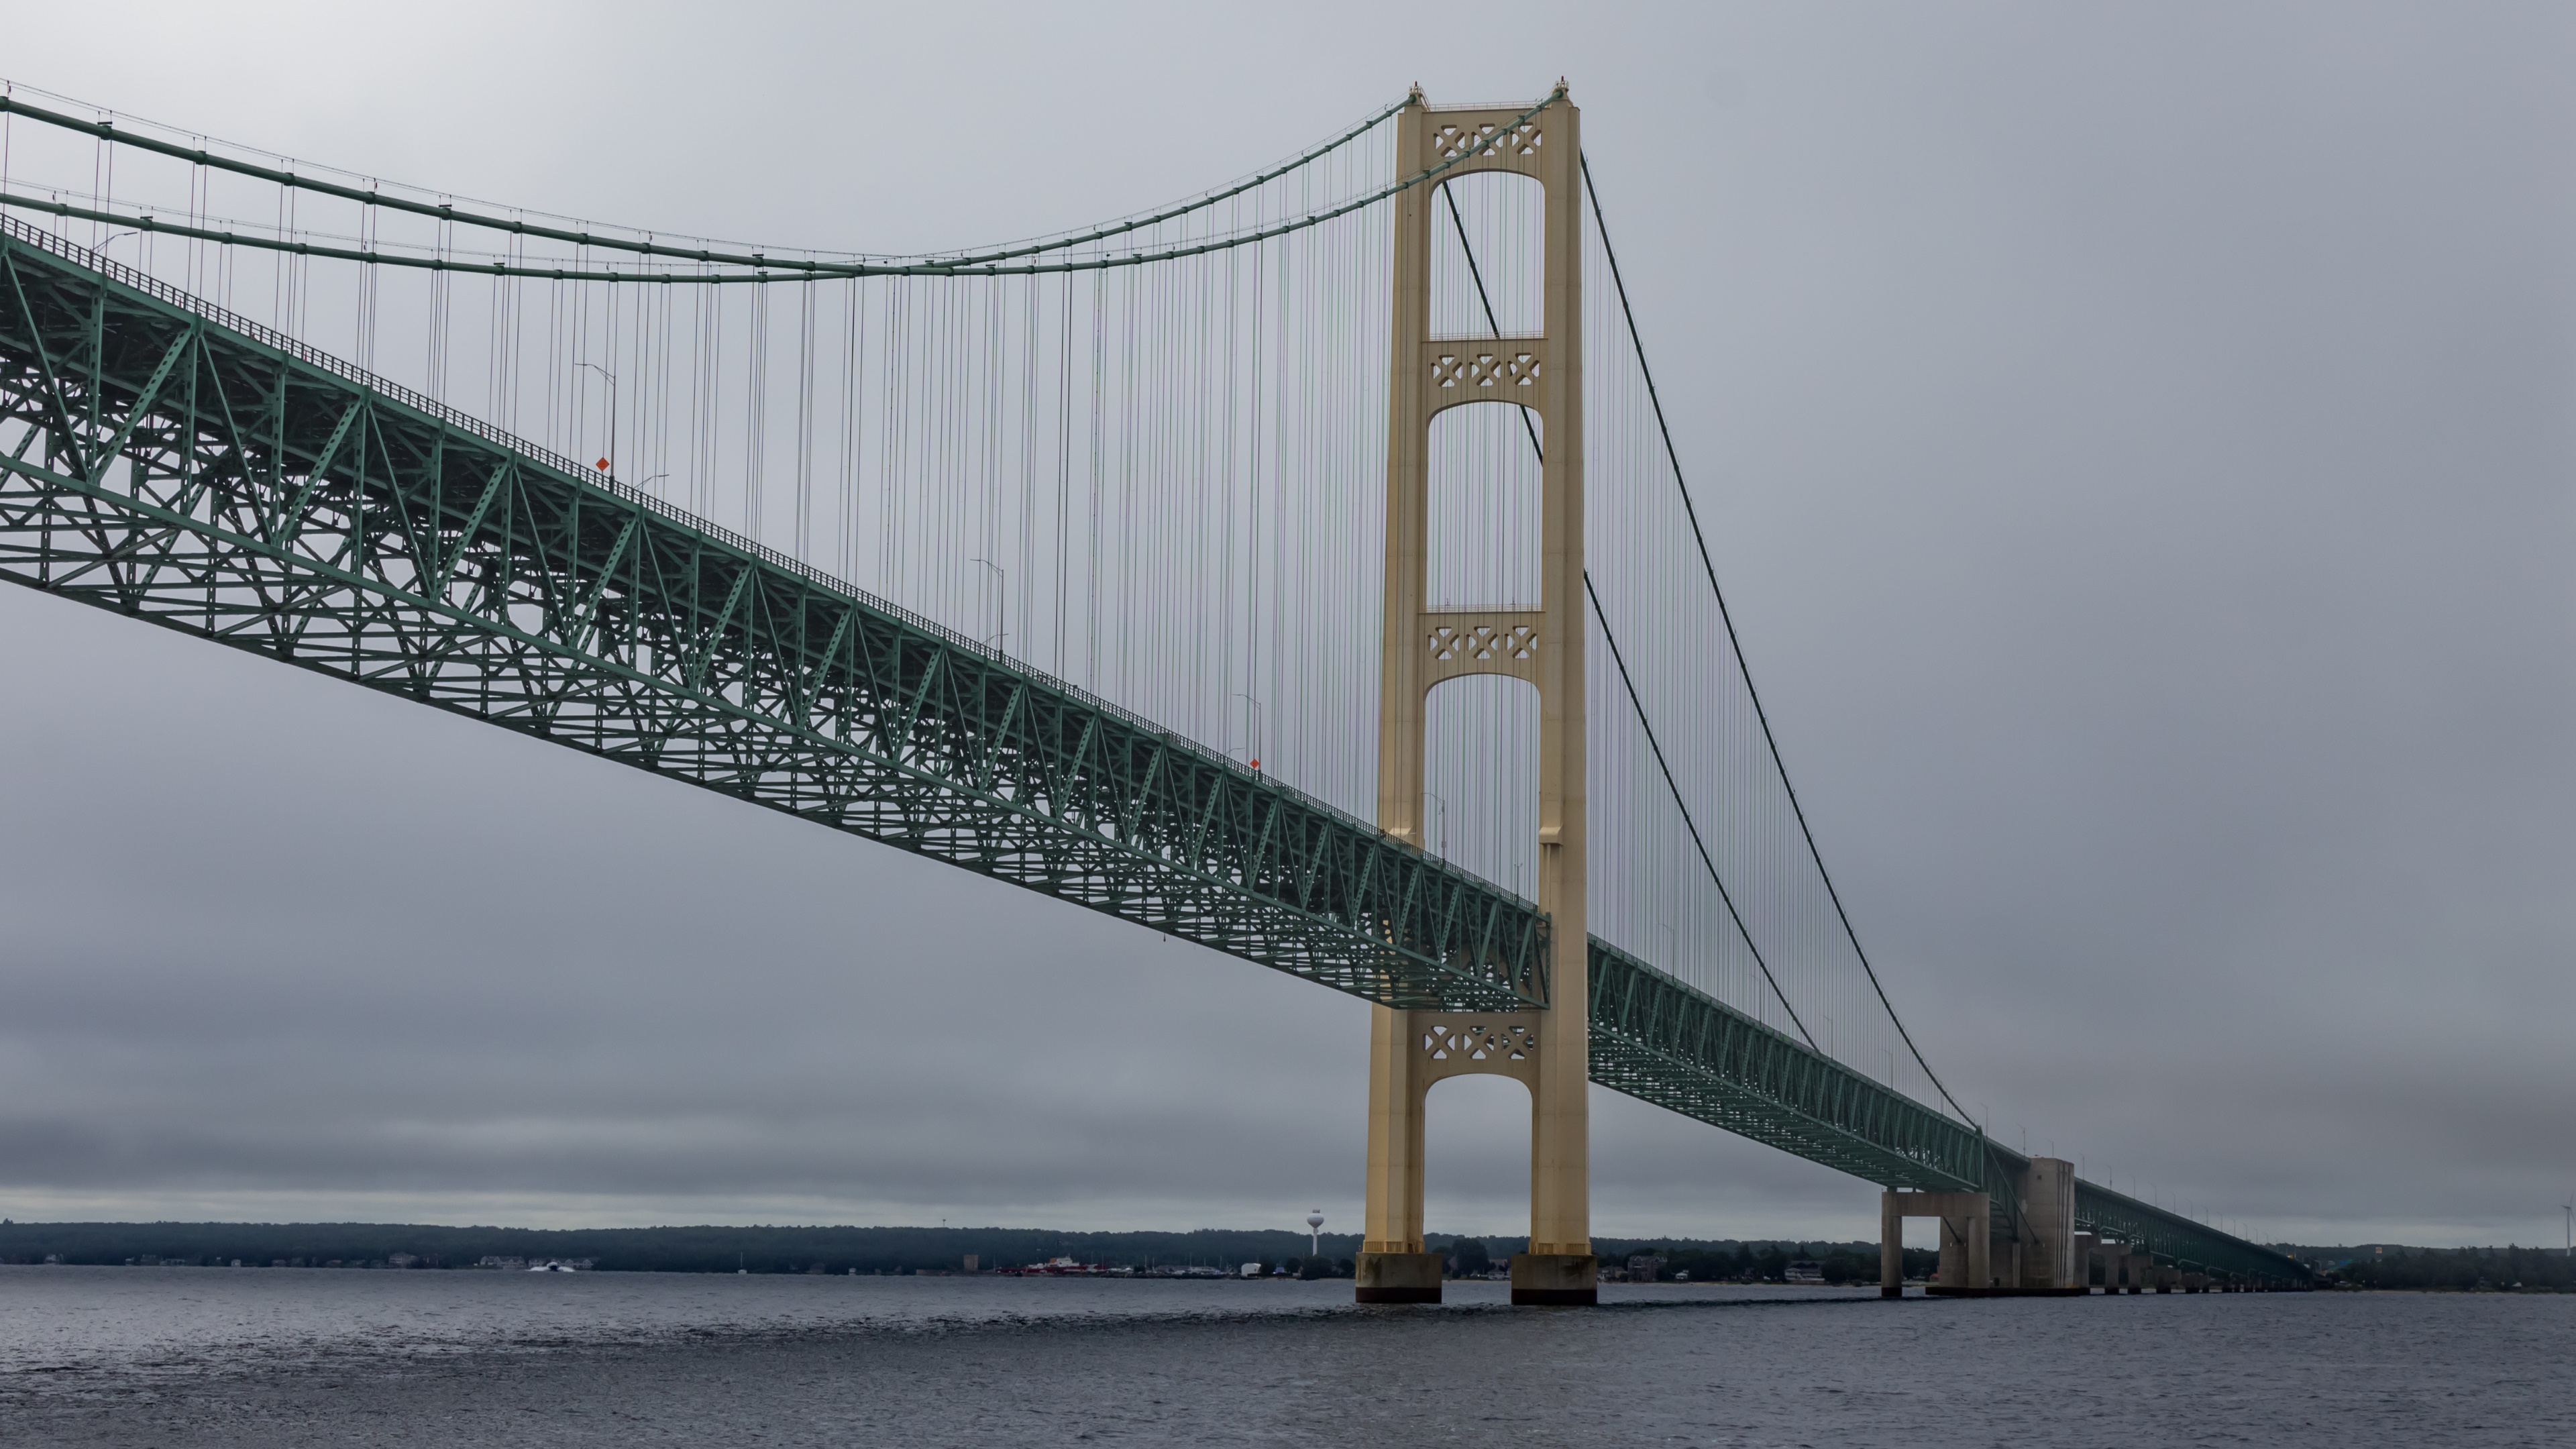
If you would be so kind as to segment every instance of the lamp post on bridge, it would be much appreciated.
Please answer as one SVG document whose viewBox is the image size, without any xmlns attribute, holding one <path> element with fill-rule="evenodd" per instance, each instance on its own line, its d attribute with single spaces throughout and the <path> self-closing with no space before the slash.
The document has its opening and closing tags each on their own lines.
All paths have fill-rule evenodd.
<svg viewBox="0 0 2576 1449">
<path fill-rule="evenodd" d="M 1007 568 L 982 557 L 975 557 L 971 561 L 993 571 L 996 576 L 996 605 L 994 613 L 994 635 L 986 641 L 997 654 L 1003 652 L 1003 643 L 1007 637 Z"/>
<path fill-rule="evenodd" d="M 1232 696 L 1246 701 L 1248 707 L 1246 757 L 1252 770 L 1258 773 L 1261 769 L 1262 741 L 1260 724 L 1261 718 L 1261 702 L 1247 692 L 1237 691 Z"/>
<path fill-rule="evenodd" d="M 606 380 L 609 393 L 609 413 L 605 454 L 600 461 L 600 469 L 613 481 L 616 475 L 614 461 L 617 427 L 617 402 L 618 386 L 615 374 L 599 364 L 583 361 L 575 365 L 596 371 Z"/>
</svg>

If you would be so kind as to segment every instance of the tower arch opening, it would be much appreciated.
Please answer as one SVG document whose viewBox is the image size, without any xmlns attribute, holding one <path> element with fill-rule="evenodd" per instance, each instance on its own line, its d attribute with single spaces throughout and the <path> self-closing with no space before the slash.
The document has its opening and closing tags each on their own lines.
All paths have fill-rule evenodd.
<svg viewBox="0 0 2576 1449">
<path fill-rule="evenodd" d="M 1545 187 L 1534 177 L 1495 170 L 1452 177 L 1430 197 L 1430 334 L 1435 337 L 1475 338 L 1536 335 L 1544 329 Z"/>
<path fill-rule="evenodd" d="M 1425 848 L 1438 856 L 1527 897 L 1533 894 L 1539 823 L 1540 696 L 1536 686 L 1525 680 L 1497 674 L 1469 674 L 1435 684 L 1426 699 L 1423 820 Z"/>
<path fill-rule="evenodd" d="M 1536 410 L 1506 403 L 1482 403 L 1444 408 L 1429 421 L 1426 452 L 1425 605 L 1434 610 L 1534 610 L 1543 604 L 1543 472 L 1539 454 L 1545 438 L 1544 420 Z"/>
<path fill-rule="evenodd" d="M 1425 1094 L 1424 1226 L 1431 1233 L 1481 1239 L 1497 1269 L 1527 1240 L 1532 1094 L 1526 1083 L 1506 1074 L 1478 1072 L 1435 1080 Z M 1455 1255 L 1444 1245 L 1429 1249 L 1452 1259 L 1451 1272 L 1456 1273 Z"/>
</svg>

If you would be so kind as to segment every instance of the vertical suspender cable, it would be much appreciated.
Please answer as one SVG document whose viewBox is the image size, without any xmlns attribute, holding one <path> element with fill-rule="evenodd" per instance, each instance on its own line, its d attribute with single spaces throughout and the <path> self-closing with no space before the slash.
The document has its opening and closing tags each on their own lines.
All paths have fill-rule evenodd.
<svg viewBox="0 0 2576 1449">
<path fill-rule="evenodd" d="M 1881 1005 L 1927 1078 L 1962 1119 L 1977 1125 L 1931 1069 L 1889 1001 L 1833 883 L 1791 783 L 1775 737 L 1752 680 L 1696 514 L 1642 346 L 1642 340 L 1606 228 L 1586 157 L 1579 160 L 1582 177 L 1628 330 L 1647 389 L 1647 393 L 1699 555 L 1767 749 L 1795 819 L 1841 925 Z"/>
<path fill-rule="evenodd" d="M 1656 737 L 1587 569 L 1583 580 L 1587 597 L 1602 628 L 1637 719 L 1707 872 L 1741 938 L 1790 1019 L 1812 1048 L 1816 1043 L 1777 980 L 1759 945 L 1755 942 L 1705 844 Z M 1449 184 L 1442 184 L 1440 191 L 1448 205 L 1468 270 L 1489 325 L 1498 338 L 1502 333 Z M 1522 417 L 1534 454 L 1544 460 L 1540 442 L 1528 408 L 1521 407 Z"/>
</svg>

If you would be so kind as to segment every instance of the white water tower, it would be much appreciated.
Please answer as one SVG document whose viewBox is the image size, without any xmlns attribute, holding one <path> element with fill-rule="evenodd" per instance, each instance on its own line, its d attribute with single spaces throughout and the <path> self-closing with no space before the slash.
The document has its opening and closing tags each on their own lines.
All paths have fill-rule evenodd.
<svg viewBox="0 0 2576 1449">
<path fill-rule="evenodd" d="M 1325 1220 L 1320 1208 L 1311 1211 L 1306 1220 L 1310 1228 L 1310 1253 L 1320 1255 L 1320 1228 Z"/>
</svg>

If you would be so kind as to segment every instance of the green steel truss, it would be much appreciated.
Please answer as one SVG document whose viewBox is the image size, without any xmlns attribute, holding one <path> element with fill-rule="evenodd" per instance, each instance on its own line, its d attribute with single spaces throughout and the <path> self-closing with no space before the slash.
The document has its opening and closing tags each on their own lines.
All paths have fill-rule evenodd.
<svg viewBox="0 0 2576 1449">
<path fill-rule="evenodd" d="M 688 519 L 450 410 L 11 220 L 0 226 L 0 576 L 555 741 L 953 863 L 1390 1005 L 1495 1010 L 1546 1004 L 1546 922 L 1531 903 L 1390 839 L 1354 818 L 742 538 Z"/>
<path fill-rule="evenodd" d="M 1595 937 L 1590 945 L 1590 1072 L 1595 1082 L 1890 1188 L 1944 1191 L 1986 1189 L 2006 1212 L 2012 1210 L 2028 1158 L 1699 991 Z M 2159 1260 L 2196 1271 L 2302 1284 L 2313 1275 L 2296 1260 L 2080 1179 L 2076 1195 L 2076 1228 L 2151 1251 Z"/>
<path fill-rule="evenodd" d="M 1547 921 L 1530 902 L 1388 838 L 1362 822 L 978 644 L 452 410 L 10 218 L 0 218 L 0 577 L 527 733 L 965 867 L 1387 1005 L 1490 1012 L 1547 1005 Z M 1968 1127 L 1844 1066 L 1595 938 L 1591 950 L 1592 1076 L 1625 1093 L 1890 1187 L 2009 1189 L 2023 1162 Z M 2211 1270 L 2279 1277 L 2290 1260 L 2085 1184 L 2078 1205 L 2085 1224 Z"/>
<path fill-rule="evenodd" d="M 1983 1139 L 1974 1129 L 1865 1076 L 1596 938 L 1589 949 L 1591 1077 L 1625 1093 L 1886 1186 L 1932 1190 L 1965 1190 L 1997 1177 Z"/>
<path fill-rule="evenodd" d="M 2089 1182 L 2077 1181 L 2075 1225 L 2079 1231 L 2091 1232 L 2151 1254 L 2161 1263 L 2215 1275 L 2305 1287 L 2314 1281 L 2315 1272 L 2293 1257 L 2209 1228 L 2193 1220 Z"/>
</svg>

